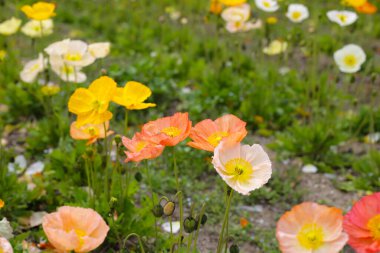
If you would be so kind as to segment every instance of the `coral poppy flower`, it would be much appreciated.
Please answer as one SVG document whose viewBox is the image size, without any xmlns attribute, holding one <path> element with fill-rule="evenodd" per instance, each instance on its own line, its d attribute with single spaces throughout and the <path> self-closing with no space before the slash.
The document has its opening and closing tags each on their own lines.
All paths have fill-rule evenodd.
<svg viewBox="0 0 380 253">
<path fill-rule="evenodd" d="M 10 243 L 6 238 L 2 237 L 0 237 L 0 252 L 5 253 L 13 253 L 13 249 Z"/>
<path fill-rule="evenodd" d="M 377 7 L 369 2 L 366 2 L 366 3 L 360 6 L 356 7 L 356 11 L 360 13 L 367 14 L 373 14 L 377 12 Z"/>
<path fill-rule="evenodd" d="M 353 248 L 359 253 L 376 253 L 380 252 L 380 192 L 364 197 L 357 202 L 353 207 L 350 212 L 347 213 L 344 218 L 344 224 L 343 224 L 345 232 L 349 234 L 349 239 L 348 244 Z"/>
<path fill-rule="evenodd" d="M 221 3 L 226 6 L 234 6 L 241 5 L 247 2 L 246 0 L 219 0 L 220 2 Z"/>
<path fill-rule="evenodd" d="M 40 21 L 48 19 L 55 16 L 56 15 L 55 10 L 55 4 L 44 2 L 38 2 L 30 6 L 31 5 L 26 5 L 22 6 L 21 11 L 25 13 L 28 18 Z"/>
<path fill-rule="evenodd" d="M 138 82 L 133 81 L 127 82 L 124 88 L 117 88 L 112 100 L 116 103 L 120 105 L 124 106 L 129 110 L 138 110 L 145 109 L 149 107 L 154 107 L 157 105 L 153 103 L 144 103 L 145 100 L 150 97 L 152 93 L 150 89 L 146 86 Z"/>
<path fill-rule="evenodd" d="M 247 135 L 247 131 L 245 127 L 246 123 L 235 116 L 228 114 L 230 115 L 225 115 L 213 121 L 209 119 L 204 120 L 195 125 L 192 129 L 190 133 L 190 137 L 193 141 L 188 143 L 189 146 L 199 149 L 213 152 L 215 148 L 220 142 L 220 141 L 225 139 L 229 139 L 229 141 L 240 142 Z"/>
<path fill-rule="evenodd" d="M 42 224 L 45 233 L 49 241 L 58 251 L 65 252 L 75 251 L 76 252 L 89 252 L 95 249 L 102 244 L 106 237 L 109 230 L 108 226 L 99 214 L 94 210 L 86 208 L 65 206 L 58 208 L 57 212 L 45 215 Z"/>
<path fill-rule="evenodd" d="M 152 143 L 147 139 L 140 133 L 136 133 L 133 137 L 132 139 L 126 138 L 128 137 L 123 137 L 122 140 L 123 145 L 129 150 L 124 152 L 127 156 L 127 160 L 126 158 L 125 162 L 133 161 L 134 162 L 138 162 L 145 159 L 153 159 L 161 155 L 165 147 L 163 145 Z"/>
<path fill-rule="evenodd" d="M 214 155 L 212 162 L 217 172 L 230 187 L 236 191 L 244 195 L 248 195 L 252 191 L 261 187 L 268 182 L 272 173 L 271 163 L 267 154 L 260 145 L 256 144 L 251 146 L 247 145 L 243 145 L 240 143 L 232 143 L 227 141 L 223 141 L 215 148 Z"/>
<path fill-rule="evenodd" d="M 172 116 L 166 117 L 158 119 L 154 121 L 151 121 L 145 124 L 142 129 L 142 134 L 153 143 L 160 144 L 166 146 L 174 146 L 188 137 L 191 129 L 192 123 L 189 119 L 188 113 L 176 113 Z"/>
<path fill-rule="evenodd" d="M 104 138 L 109 135 L 113 134 L 113 131 L 108 131 L 109 127 L 109 121 L 108 121 L 104 123 L 106 124 L 89 124 L 78 127 L 75 122 L 72 123 L 70 129 L 70 135 L 73 139 L 78 140 L 88 140 L 86 145 L 89 145 L 95 142 L 96 142 L 96 140 L 100 138 Z"/>
<path fill-rule="evenodd" d="M 214 14 L 220 14 L 222 11 L 222 6 L 220 2 L 218 1 L 220 0 L 211 0 L 210 5 L 209 11 Z"/>
<path fill-rule="evenodd" d="M 279 242 L 280 248 L 283 253 L 337 253 L 343 248 L 347 241 L 348 237 L 343 231 L 342 222 L 343 224 L 343 217 L 342 212 L 340 209 L 333 207 L 329 207 L 310 202 L 306 202 L 299 205 L 295 206 L 289 211 L 284 214 L 277 223 L 276 236 Z"/>
<path fill-rule="evenodd" d="M 114 94 L 117 85 L 114 80 L 106 76 L 104 76 L 97 79 L 90 85 L 88 89 L 82 88 L 78 88 L 70 98 L 68 105 L 69 111 L 77 115 L 77 128 L 86 124 L 100 124 L 111 119 L 112 117 L 112 113 L 108 111 L 109 103 Z"/>
</svg>

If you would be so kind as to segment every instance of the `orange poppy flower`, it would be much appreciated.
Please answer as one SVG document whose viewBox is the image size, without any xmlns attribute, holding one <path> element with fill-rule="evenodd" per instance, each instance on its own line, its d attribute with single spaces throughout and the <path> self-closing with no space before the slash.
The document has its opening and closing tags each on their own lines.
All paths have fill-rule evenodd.
<svg viewBox="0 0 380 253">
<path fill-rule="evenodd" d="M 366 2 L 366 3 L 358 7 L 356 7 L 356 11 L 360 13 L 367 14 L 373 14 L 377 12 L 377 7 L 369 2 Z"/>
<path fill-rule="evenodd" d="M 190 133 L 192 122 L 189 120 L 188 113 L 176 113 L 172 116 L 166 117 L 158 119 L 154 121 L 151 121 L 144 125 L 142 129 L 142 134 L 150 141 L 154 143 L 159 144 L 166 146 L 175 146 L 180 142 L 187 138 Z"/>
<path fill-rule="evenodd" d="M 123 145 L 129 150 L 124 152 L 127 156 L 127 160 L 126 158 L 125 162 L 133 161 L 134 162 L 138 162 L 145 159 L 153 159 L 161 155 L 164 149 L 164 146 L 162 145 L 149 142 L 150 141 L 146 139 L 143 137 L 145 136 L 140 133 L 136 133 L 133 137 L 132 139 L 126 138 L 128 137 L 123 137 L 122 140 Z"/>
<path fill-rule="evenodd" d="M 76 122 L 72 122 L 70 129 L 70 135 L 73 139 L 78 140 L 88 140 L 86 144 L 89 145 L 95 142 L 96 142 L 96 140 L 100 138 L 104 138 L 114 133 L 113 131 L 108 131 L 109 127 L 109 121 L 108 121 L 104 123 L 106 124 L 89 124 L 82 126 L 78 127 Z"/>
<path fill-rule="evenodd" d="M 246 123 L 233 115 L 229 114 L 230 115 L 225 115 L 213 121 L 209 119 L 204 120 L 195 125 L 192 129 L 190 133 L 190 137 L 193 141 L 188 143 L 189 146 L 199 149 L 213 152 L 215 148 L 222 140 L 226 139 L 230 142 L 234 142 L 238 143 L 247 135 L 247 131 L 245 127 Z"/>
<path fill-rule="evenodd" d="M 249 221 L 245 218 L 244 217 L 240 218 L 240 224 L 243 229 L 247 227 L 249 225 Z"/>
<path fill-rule="evenodd" d="M 209 11 L 214 14 L 220 14 L 222 11 L 222 4 L 218 1 L 220 0 L 211 0 L 210 7 Z"/>
</svg>

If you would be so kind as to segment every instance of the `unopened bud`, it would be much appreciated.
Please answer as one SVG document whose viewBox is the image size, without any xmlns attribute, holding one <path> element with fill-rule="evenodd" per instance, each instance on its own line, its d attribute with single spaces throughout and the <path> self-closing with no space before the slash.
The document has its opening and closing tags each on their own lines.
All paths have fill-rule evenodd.
<svg viewBox="0 0 380 253">
<path fill-rule="evenodd" d="M 198 216 L 197 217 L 197 222 L 198 224 L 199 220 L 201 225 L 205 225 L 207 221 L 208 218 L 207 215 L 203 214 L 201 218 Z"/>
<path fill-rule="evenodd" d="M 86 151 L 86 155 L 90 158 L 92 158 L 94 155 L 94 150 L 91 148 L 87 148 Z"/>
<path fill-rule="evenodd" d="M 239 247 L 237 246 L 239 245 L 233 244 L 232 244 L 229 249 L 230 253 L 239 253 L 240 251 Z"/>
<path fill-rule="evenodd" d="M 153 213 L 155 217 L 159 218 L 163 216 L 164 212 L 163 213 L 163 208 L 162 206 L 158 204 L 159 205 L 154 206 L 152 210 Z"/>
<path fill-rule="evenodd" d="M 167 216 L 171 216 L 174 212 L 176 206 L 174 202 L 170 201 L 168 201 L 164 206 L 164 214 Z"/>
<path fill-rule="evenodd" d="M 115 135 L 114 140 L 117 146 L 118 145 L 122 142 L 122 137 L 119 135 Z"/>
<path fill-rule="evenodd" d="M 185 232 L 190 233 L 192 233 L 196 228 L 197 224 L 196 220 L 192 217 L 187 217 L 184 221 L 184 228 Z"/>
<path fill-rule="evenodd" d="M 135 173 L 135 177 L 134 175 L 136 181 L 139 182 L 141 182 L 142 178 L 142 174 L 139 172 Z"/>
<path fill-rule="evenodd" d="M 108 72 L 107 70 L 103 68 L 102 70 L 101 68 L 101 74 L 102 76 L 106 76 Z"/>
</svg>

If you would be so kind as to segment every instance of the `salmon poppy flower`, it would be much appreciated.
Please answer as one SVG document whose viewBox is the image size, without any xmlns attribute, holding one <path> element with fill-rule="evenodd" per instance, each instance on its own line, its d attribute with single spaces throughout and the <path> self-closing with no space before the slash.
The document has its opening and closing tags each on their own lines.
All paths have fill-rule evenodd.
<svg viewBox="0 0 380 253">
<path fill-rule="evenodd" d="M 28 18 L 40 21 L 48 19 L 55 16 L 56 15 L 55 10 L 55 4 L 44 2 L 36 2 L 38 3 L 34 3 L 31 7 L 30 5 L 26 5 L 22 6 L 21 11 L 25 13 Z"/>
<path fill-rule="evenodd" d="M 0 237 L 0 252 L 3 253 L 13 253 L 13 249 L 10 243 L 6 238 L 2 237 Z"/>
<path fill-rule="evenodd" d="M 217 172 L 230 187 L 241 194 L 247 195 L 252 191 L 261 187 L 268 182 L 272 173 L 271 162 L 267 154 L 260 145 L 256 144 L 251 146 L 247 145 L 243 145 L 240 143 L 232 143 L 227 141 L 223 141 L 215 148 L 214 155 L 212 162 Z"/>
<path fill-rule="evenodd" d="M 114 80 L 106 76 L 104 76 L 99 78 L 92 82 L 88 89 L 84 88 L 78 88 L 70 98 L 68 104 L 69 111 L 77 115 L 78 116 L 76 125 L 79 127 L 88 124 L 101 124 L 111 119 L 112 117 L 112 113 L 108 111 L 109 103 L 115 92 L 117 85 Z"/>
<path fill-rule="evenodd" d="M 225 115 L 213 121 L 209 119 L 204 120 L 195 125 L 192 129 L 190 133 L 190 137 L 193 141 L 188 143 L 189 146 L 199 149 L 213 152 L 216 146 L 223 140 L 227 139 L 230 141 L 238 142 L 242 141 L 247 134 L 246 123 L 237 117 L 233 115 L 229 114 L 230 115 Z"/>
<path fill-rule="evenodd" d="M 146 86 L 138 82 L 133 81 L 127 82 L 124 88 L 117 88 L 112 100 L 116 103 L 120 105 L 124 106 L 129 110 L 138 110 L 145 109 L 149 107 L 154 107 L 157 105 L 153 103 L 144 103 L 145 100 L 150 97 L 152 93 L 150 89 Z"/>
<path fill-rule="evenodd" d="M 160 144 L 166 146 L 174 146 L 188 137 L 190 133 L 192 122 L 189 120 L 188 113 L 176 113 L 172 116 L 166 117 L 158 119 L 154 121 L 151 121 L 145 124 L 142 129 L 142 134 L 153 143 Z"/>
<path fill-rule="evenodd" d="M 380 252 L 380 192 L 364 197 L 357 202 L 350 211 L 345 215 L 344 220 L 344 228 L 345 232 L 349 234 L 349 239 L 348 244 L 353 248 L 359 253 L 376 253 Z"/>
<path fill-rule="evenodd" d="M 94 210 L 86 208 L 65 206 L 58 208 L 57 212 L 45 215 L 42 223 L 43 229 L 49 241 L 58 251 L 65 252 L 69 252 L 71 251 L 83 253 L 92 251 L 102 244 L 106 237 L 109 230 L 108 226 L 99 214 Z"/>
<path fill-rule="evenodd" d="M 70 135 L 73 139 L 78 140 L 87 140 L 87 145 L 89 145 L 95 142 L 96 142 L 96 140 L 100 138 L 104 138 L 109 135 L 113 134 L 113 131 L 108 131 L 109 127 L 109 121 L 108 121 L 104 123 L 106 124 L 89 124 L 78 127 L 75 122 L 72 123 L 70 129 Z"/>
<path fill-rule="evenodd" d="M 277 223 L 276 235 L 282 253 L 339 253 L 347 242 L 348 236 L 343 231 L 343 217 L 342 212 L 339 208 L 325 206 L 310 202 L 305 202 L 294 207 L 283 215 Z"/>
<path fill-rule="evenodd" d="M 127 160 L 126 158 L 125 162 L 133 161 L 134 162 L 138 162 L 145 159 L 153 159 L 161 155 L 165 147 L 163 145 L 157 144 L 151 142 L 147 139 L 140 133 L 136 133 L 133 137 L 132 139 L 126 138 L 128 137 L 123 137 L 122 140 L 123 145 L 129 150 L 124 152 L 127 156 Z"/>
<path fill-rule="evenodd" d="M 357 12 L 365 14 L 373 14 L 377 12 L 377 7 L 369 2 L 367 2 L 362 5 L 355 8 Z"/>
</svg>

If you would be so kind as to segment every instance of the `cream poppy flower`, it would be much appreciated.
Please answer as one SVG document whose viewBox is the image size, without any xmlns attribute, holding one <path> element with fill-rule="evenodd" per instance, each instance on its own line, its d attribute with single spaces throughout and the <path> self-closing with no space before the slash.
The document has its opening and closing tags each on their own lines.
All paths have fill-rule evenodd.
<svg viewBox="0 0 380 253">
<path fill-rule="evenodd" d="M 341 11 L 333 10 L 326 13 L 329 20 L 338 24 L 343 27 L 344 26 L 348 26 L 354 23 L 355 23 L 358 18 L 358 16 L 355 12 L 349 11 Z"/>
<path fill-rule="evenodd" d="M 308 9 L 305 5 L 299 4 L 290 4 L 287 11 L 286 15 L 291 21 L 295 23 L 299 23 L 303 21 L 309 17 L 309 13 Z"/>
<path fill-rule="evenodd" d="M 341 72 L 348 73 L 354 73 L 359 71 L 361 67 L 361 66 L 366 60 L 366 55 L 362 48 L 360 46 L 353 44 L 349 44 L 334 53 L 334 59 L 339 68 Z"/>
<path fill-rule="evenodd" d="M 111 43 L 107 42 L 100 42 L 98 43 L 93 43 L 88 46 L 88 50 L 92 56 L 98 59 L 99 58 L 105 58 L 110 52 Z"/>
<path fill-rule="evenodd" d="M 266 12 L 274 12 L 278 10 L 279 8 L 278 2 L 275 0 L 255 0 L 256 7 Z"/>
<path fill-rule="evenodd" d="M 69 65 L 67 65 L 61 64 L 63 65 L 55 64 L 51 64 L 52 69 L 62 80 L 67 82 L 82 83 L 86 81 L 87 80 L 87 76 L 82 71 L 81 73 L 81 68 Z"/>
<path fill-rule="evenodd" d="M 67 39 L 62 41 L 56 42 L 47 47 L 45 51 L 50 57 L 50 61 L 52 65 L 66 65 L 78 67 L 84 67 L 89 65 L 93 63 L 95 59 L 88 50 L 88 46 L 85 42 L 78 40 L 73 40 Z M 57 63 L 61 61 L 64 63 Z"/>
<path fill-rule="evenodd" d="M 20 77 L 22 81 L 27 83 L 31 83 L 35 81 L 39 73 L 43 72 L 47 65 L 47 61 L 48 60 L 44 59 L 43 54 L 40 53 L 38 59 L 33 60 L 28 62 L 24 67 L 20 74 Z"/>
<path fill-rule="evenodd" d="M 266 46 L 263 50 L 264 53 L 268 55 L 276 55 L 282 53 L 287 50 L 288 44 L 288 43 L 284 41 L 276 40 L 275 40 L 271 42 L 267 48 Z"/>
<path fill-rule="evenodd" d="M 10 243 L 6 238 L 2 237 L 0 237 L 0 252 L 5 253 L 13 253 L 13 249 Z"/>
<path fill-rule="evenodd" d="M 262 21 L 260 20 L 255 21 L 257 22 L 247 22 L 243 23 L 235 22 L 230 22 L 226 24 L 226 28 L 228 32 L 233 33 L 241 31 L 243 32 L 251 30 L 258 29 L 262 27 Z"/>
<path fill-rule="evenodd" d="M 28 36 L 32 38 L 38 38 L 42 37 L 47 36 L 53 33 L 54 24 L 52 19 L 49 19 L 41 21 L 32 20 L 28 22 L 21 28 L 21 32 Z"/>
<path fill-rule="evenodd" d="M 222 12 L 221 17 L 227 22 L 232 22 L 243 23 L 247 21 L 249 19 L 250 15 L 250 7 L 248 4 L 244 4 L 240 6 L 231 7 L 227 8 Z"/>
<path fill-rule="evenodd" d="M 243 145 L 240 143 L 232 143 L 223 141 L 214 149 L 214 156 L 212 162 L 217 172 L 230 187 L 236 191 L 244 195 L 248 195 L 252 191 L 261 187 L 268 182 L 272 173 L 271 162 L 267 154 L 260 145 L 256 144 L 251 146 L 247 145 Z"/>
<path fill-rule="evenodd" d="M 13 17 L 1 23 L 0 24 L 0 34 L 7 36 L 11 35 L 17 32 L 20 26 L 22 21 L 19 19 Z"/>
<path fill-rule="evenodd" d="M 13 234 L 13 230 L 9 222 L 6 218 L 3 218 L 0 222 L 0 237 L 2 237 L 9 240 L 10 239 L 14 237 Z"/>
</svg>

